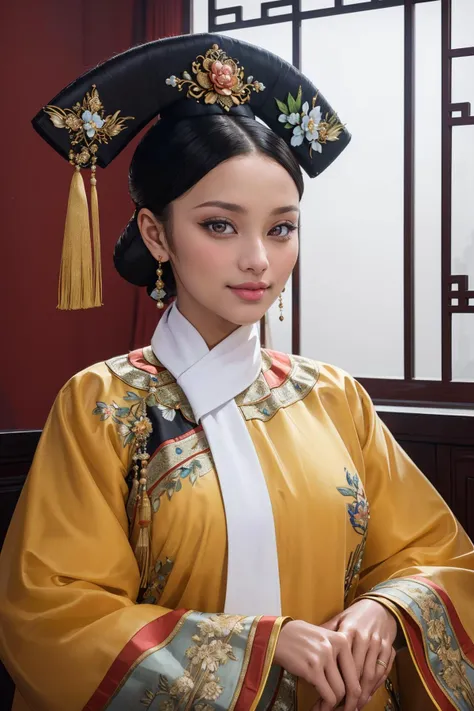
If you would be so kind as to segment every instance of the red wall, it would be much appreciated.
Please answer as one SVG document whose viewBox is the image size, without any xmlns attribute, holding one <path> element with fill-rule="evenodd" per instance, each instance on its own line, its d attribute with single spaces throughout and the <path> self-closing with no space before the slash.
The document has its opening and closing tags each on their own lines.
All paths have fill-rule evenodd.
<svg viewBox="0 0 474 711">
<path fill-rule="evenodd" d="M 132 343 L 137 292 L 114 272 L 112 260 L 113 245 L 133 211 L 127 191 L 127 172 L 133 146 L 123 152 L 106 171 L 97 171 L 101 221 L 104 289 L 103 308 L 77 312 L 57 311 L 57 282 L 71 169 L 32 129 L 30 121 L 37 111 L 72 79 L 104 58 L 128 48 L 132 44 L 133 0 L 17 0 L 0 4 L 0 55 L 2 183 L 0 194 L 2 221 L 1 259 L 0 354 L 0 429 L 41 428 L 57 391 L 71 375 L 92 363 L 127 351 Z"/>
</svg>

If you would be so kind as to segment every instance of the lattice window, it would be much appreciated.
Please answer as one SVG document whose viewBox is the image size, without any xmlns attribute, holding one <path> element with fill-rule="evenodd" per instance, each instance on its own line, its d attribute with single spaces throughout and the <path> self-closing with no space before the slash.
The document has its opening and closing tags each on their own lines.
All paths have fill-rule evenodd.
<svg viewBox="0 0 474 711">
<path fill-rule="evenodd" d="M 269 319 L 275 346 L 317 357 L 326 349 L 336 329 L 339 345 L 350 331 L 352 302 L 357 302 L 355 284 L 335 261 L 344 244 L 348 257 L 361 272 L 367 308 L 367 331 L 364 335 L 364 318 L 359 316 L 360 340 L 347 338 L 347 360 L 342 352 L 327 358 L 354 372 L 377 401 L 428 402 L 474 405 L 474 213 L 471 227 L 472 250 L 464 234 L 463 255 L 459 256 L 456 210 L 466 191 L 474 205 L 474 115 L 462 81 L 457 81 L 457 62 L 464 62 L 463 75 L 473 81 L 474 69 L 474 35 L 474 3 L 470 0 L 276 0 L 267 2 L 220 0 L 193 0 L 194 31 L 221 32 L 259 44 L 283 56 L 310 76 L 318 87 L 327 62 L 338 63 L 346 48 L 336 43 L 343 23 L 358 32 L 360 46 L 376 37 L 373 18 L 384 24 L 386 52 L 391 52 L 389 77 L 394 86 L 386 86 L 381 80 L 371 93 L 371 104 L 366 107 L 366 121 L 386 121 L 399 144 L 385 136 L 379 149 L 390 157 L 390 176 L 379 175 L 386 184 L 387 211 L 392 212 L 385 224 L 380 214 L 374 218 L 391 237 L 367 272 L 367 255 L 360 257 L 347 238 L 348 221 L 332 228 L 329 218 L 324 224 L 325 234 L 318 234 L 318 221 L 303 203 L 302 250 L 289 290 L 292 302 L 288 331 L 278 330 L 274 313 Z M 333 167 L 316 181 L 319 188 L 307 187 L 312 202 L 332 203 L 341 212 L 351 201 L 349 185 L 361 191 L 349 153 L 339 168 Z M 326 270 L 333 277 L 325 292 L 309 267 L 316 263 L 315 250 L 308 249 L 309 240 L 319 240 L 324 248 L 319 250 Z M 362 239 L 373 209 L 378 208 L 360 191 L 358 204 L 365 203 L 367 225 L 362 224 L 358 213 L 354 223 L 354 239 Z M 346 101 L 346 112 L 351 98 L 351 86 L 344 87 L 345 68 L 339 65 L 339 102 Z M 330 49 L 327 36 L 334 36 L 334 48 L 323 61 L 315 49 L 319 43 Z M 340 112 L 330 82 L 321 87 Z M 368 130 L 354 135 L 354 156 L 358 149 L 355 141 L 369 141 Z M 387 61 L 384 46 L 380 45 L 373 63 Z M 344 184 L 345 193 L 338 202 L 336 177 Z M 468 208 L 463 218 L 464 233 L 469 227 Z M 390 115 L 390 95 L 398 123 Z M 455 41 L 452 37 L 453 23 L 458 29 Z M 433 171 L 430 183 L 430 154 L 433 159 Z M 420 183 L 420 165 L 426 174 Z M 366 370 L 361 363 L 373 361 Z"/>
</svg>

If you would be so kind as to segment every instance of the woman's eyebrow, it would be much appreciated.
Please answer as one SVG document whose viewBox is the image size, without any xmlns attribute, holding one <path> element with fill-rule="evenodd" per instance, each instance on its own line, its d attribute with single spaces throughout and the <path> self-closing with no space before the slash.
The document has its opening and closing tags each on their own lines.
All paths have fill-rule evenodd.
<svg viewBox="0 0 474 711">
<path fill-rule="evenodd" d="M 290 212 L 299 212 L 299 207 L 295 205 L 286 205 L 288 206 L 283 206 L 272 210 L 271 214 L 274 215 Z"/>
<path fill-rule="evenodd" d="M 243 207 L 237 204 L 223 201 L 215 200 L 217 201 L 210 201 L 202 203 L 193 209 L 198 209 L 204 207 L 216 207 L 227 210 L 243 214 L 247 213 L 247 210 Z M 289 212 L 299 212 L 298 206 L 294 205 L 288 205 L 280 207 L 274 209 L 271 213 L 273 215 L 281 214 Z"/>
<path fill-rule="evenodd" d="M 195 206 L 194 210 L 203 207 L 218 207 L 230 211 L 241 213 L 245 213 L 247 212 L 241 205 L 236 204 L 217 200 L 215 201 L 208 201 L 196 206 Z"/>
</svg>

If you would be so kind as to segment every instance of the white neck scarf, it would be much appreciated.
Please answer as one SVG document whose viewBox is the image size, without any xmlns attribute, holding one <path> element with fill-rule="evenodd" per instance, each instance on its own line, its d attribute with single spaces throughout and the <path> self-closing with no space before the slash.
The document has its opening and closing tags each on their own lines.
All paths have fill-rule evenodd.
<svg viewBox="0 0 474 711">
<path fill-rule="evenodd" d="M 173 304 L 166 311 L 158 324 L 151 343 L 155 355 L 165 368 L 174 376 L 188 398 L 197 422 L 201 422 L 209 444 L 218 475 L 226 516 L 228 551 L 228 562 L 225 613 L 250 616 L 261 615 L 279 616 L 281 612 L 280 585 L 274 521 L 270 498 L 263 472 L 243 417 L 233 399 L 254 382 L 261 370 L 261 355 L 258 329 L 256 325 L 241 327 L 210 351 L 202 337 Z"/>
</svg>

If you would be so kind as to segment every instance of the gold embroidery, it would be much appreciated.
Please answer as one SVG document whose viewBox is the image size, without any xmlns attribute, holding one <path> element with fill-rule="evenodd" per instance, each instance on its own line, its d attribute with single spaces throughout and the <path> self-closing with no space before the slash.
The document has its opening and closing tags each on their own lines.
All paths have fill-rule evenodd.
<svg viewBox="0 0 474 711">
<path fill-rule="evenodd" d="M 256 616 L 252 623 L 248 634 L 247 641 L 239 677 L 232 699 L 227 711 L 233 711 L 240 696 L 244 681 L 248 671 L 248 667 L 250 662 L 250 658 L 254 643 L 254 641 L 260 618 Z"/>
<path fill-rule="evenodd" d="M 155 403 L 167 409 L 174 410 L 180 410 L 186 420 L 195 424 L 195 419 L 189 402 L 178 384 L 169 371 L 165 370 L 161 370 L 154 376 L 156 379 L 156 388 L 153 394 L 154 395 Z M 135 367 L 131 364 L 127 356 L 119 356 L 106 361 L 107 367 L 124 382 L 137 389 L 148 390 L 149 386 L 150 374 L 145 371 Z M 153 357 L 153 363 L 150 359 L 151 348 L 148 348 L 143 351 L 146 360 L 159 369 L 163 366 Z M 151 401 L 146 404 L 153 405 Z"/>
<path fill-rule="evenodd" d="M 149 378 L 149 373 L 134 366 L 130 362 L 128 355 L 120 355 L 106 361 L 106 365 L 112 372 L 115 375 L 127 384 L 137 389 L 144 390 L 148 390 Z M 165 370 L 155 374 L 159 386 L 167 385 L 174 380 L 172 376 L 168 371 Z"/>
<path fill-rule="evenodd" d="M 97 160 L 95 155 L 98 150 L 100 144 L 106 144 L 126 128 L 125 121 L 134 120 L 134 117 L 119 117 L 120 111 L 104 116 L 104 108 L 95 85 L 93 85 L 91 92 L 87 92 L 82 103 L 77 102 L 72 109 L 64 109 L 50 104 L 43 109 L 49 116 L 51 121 L 56 128 L 68 130 L 71 146 L 79 146 L 79 150 L 75 151 L 71 149 L 69 156 L 70 162 L 84 168 L 91 162 L 94 166 Z"/>
<path fill-rule="evenodd" d="M 149 707 L 158 696 L 164 697 L 159 707 L 161 711 L 174 711 L 181 706 L 187 711 L 192 708 L 198 711 L 215 711 L 207 702 L 216 701 L 221 695 L 224 690 L 220 683 L 220 679 L 217 673 L 220 666 L 227 664 L 230 660 L 237 661 L 230 642 L 233 635 L 243 632 L 242 621 L 244 617 L 234 615 L 218 614 L 207 618 L 197 623 L 197 633 L 191 639 L 195 643 L 186 650 L 185 655 L 189 661 L 184 673 L 170 684 L 166 676 L 160 675 L 156 691 L 146 690 L 145 695 L 141 700 L 142 704 Z"/>
<path fill-rule="evenodd" d="M 236 397 L 236 402 L 246 420 L 258 419 L 262 421 L 269 421 L 279 410 L 304 399 L 313 389 L 319 378 L 319 369 L 315 361 L 299 356 L 290 356 L 290 372 L 282 384 L 274 388 L 270 388 L 263 374 L 272 367 L 271 356 L 262 349 L 262 371 L 252 385 Z M 188 421 L 195 423 L 195 418 L 190 405 L 183 391 L 168 370 L 160 370 L 156 375 L 157 384 L 154 396 L 158 404 L 169 409 L 179 410 Z M 127 356 L 120 356 L 107 361 L 106 364 L 113 373 L 127 384 L 137 389 L 148 390 L 150 375 L 131 364 Z M 159 369 L 162 367 L 154 355 L 150 346 L 142 350 L 147 362 Z"/>
<path fill-rule="evenodd" d="M 366 545 L 367 534 L 364 534 L 363 539 L 350 554 L 346 570 L 344 584 L 344 599 L 346 604 L 352 601 L 354 594 L 355 594 Z"/>
<path fill-rule="evenodd" d="M 116 426 L 116 429 L 122 441 L 123 446 L 125 447 L 138 439 L 146 442 L 152 431 L 152 424 L 148 417 L 146 417 L 146 409 L 147 397 L 140 398 L 136 393 L 129 391 L 123 399 L 126 403 L 133 403 L 128 406 L 120 406 L 114 401 L 110 404 L 100 401 L 96 402 L 96 407 L 91 414 L 100 416 L 100 420 L 103 421 L 111 417 Z"/>
<path fill-rule="evenodd" d="M 188 479 L 193 487 L 197 480 L 210 472 L 214 466 L 207 439 L 202 429 L 192 431 L 185 438 L 165 444 L 149 462 L 148 469 L 149 494 L 154 512 L 158 512 L 161 497 L 166 493 L 169 499 L 182 488 L 182 480 Z"/>
<path fill-rule="evenodd" d="M 357 584 L 365 550 L 368 531 L 368 526 L 370 518 L 369 506 L 363 485 L 357 473 L 352 474 L 345 468 L 346 481 L 347 485 L 343 487 L 337 487 L 337 490 L 344 496 L 353 500 L 347 504 L 347 510 L 352 528 L 358 534 L 362 536 L 362 540 L 350 554 L 345 575 L 344 598 L 346 603 L 350 600 Z"/>
<path fill-rule="evenodd" d="M 426 624 L 429 650 L 437 656 L 443 669 L 441 677 L 456 699 L 465 701 L 474 709 L 474 691 L 467 677 L 466 665 L 462 657 L 461 650 L 453 646 L 453 640 L 446 627 L 445 612 L 443 607 L 437 600 L 435 595 L 417 586 L 408 593 L 420 608 L 422 617 Z"/>
<path fill-rule="evenodd" d="M 187 620 L 194 612 L 190 610 L 185 612 L 167 637 L 159 644 L 153 647 L 147 649 L 129 666 L 127 671 L 111 696 L 111 700 L 116 698 L 120 691 L 132 675 L 132 674 L 144 660 L 156 652 L 163 649 L 174 640 L 176 636 L 180 633 L 182 628 Z"/>
<path fill-rule="evenodd" d="M 141 602 L 145 604 L 158 604 L 174 565 L 174 561 L 167 557 L 164 563 L 158 559 L 151 573 L 151 581 L 144 593 Z"/>
<path fill-rule="evenodd" d="M 228 111 L 233 107 L 249 102 L 252 91 L 260 92 L 266 89 L 264 85 L 250 77 L 245 82 L 244 67 L 239 67 L 239 61 L 228 57 L 224 51 L 215 44 L 203 55 L 199 55 L 192 64 L 192 69 L 195 79 L 185 70 L 182 74 L 182 78 L 173 75 L 166 79 L 166 84 L 181 91 L 187 86 L 187 97 L 198 101 L 203 98 L 205 104 L 219 104 L 224 110 Z"/>
<path fill-rule="evenodd" d="M 297 681 L 295 676 L 284 670 L 282 676 L 276 697 L 271 711 L 294 711 L 297 707 L 296 697 L 297 689 Z"/>
<path fill-rule="evenodd" d="M 280 386 L 273 388 L 269 387 L 262 372 L 253 384 L 243 393 L 236 398 L 236 403 L 240 408 L 246 420 L 258 419 L 264 421 L 271 419 L 280 409 L 285 408 L 305 398 L 313 389 L 319 377 L 319 370 L 315 362 L 299 356 L 290 356 L 291 369 L 286 379 Z M 269 356 L 263 351 L 262 357 Z"/>
</svg>

